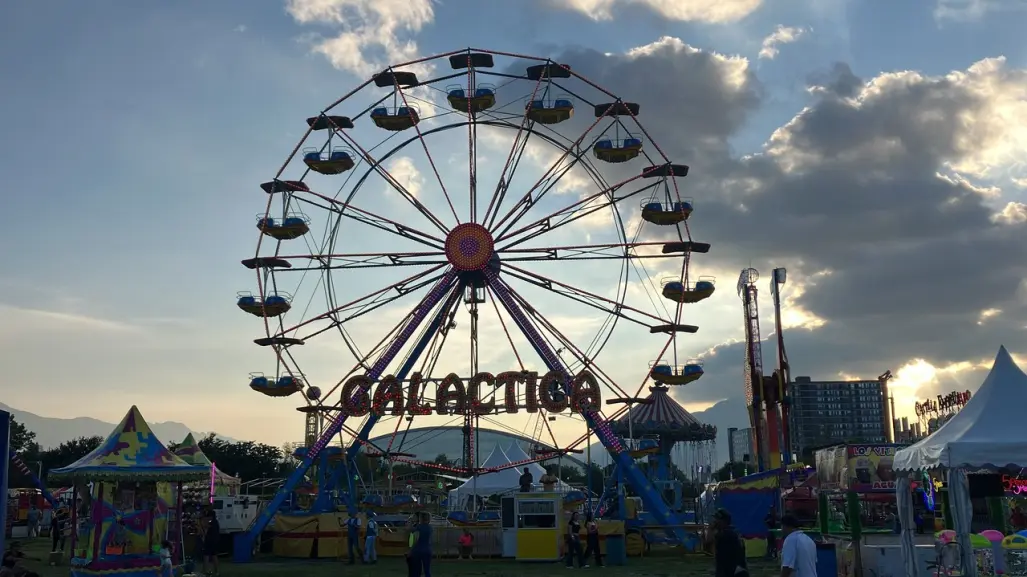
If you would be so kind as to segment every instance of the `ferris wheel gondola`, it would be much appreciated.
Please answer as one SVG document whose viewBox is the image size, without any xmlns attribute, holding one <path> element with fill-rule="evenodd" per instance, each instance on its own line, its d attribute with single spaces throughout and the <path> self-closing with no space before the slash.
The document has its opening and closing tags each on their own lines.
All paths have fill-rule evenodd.
<svg viewBox="0 0 1027 577">
<path fill-rule="evenodd" d="M 444 53 L 454 73 L 421 79 L 405 65 L 391 66 L 317 116 L 307 118 L 309 132 L 284 169 L 260 187 L 268 194 L 266 211 L 258 217 L 259 239 L 255 255 L 242 263 L 256 274 L 257 294 L 239 295 L 238 307 L 262 319 L 265 335 L 255 341 L 275 352 L 276 376 L 251 377 L 250 387 L 270 397 L 305 391 L 308 445 L 301 464 L 250 531 L 256 536 L 331 440 L 344 432 L 349 436 L 342 467 L 360 451 L 389 455 L 390 462 L 410 463 L 458 475 L 479 476 L 475 436 L 482 422 L 495 422 L 495 405 L 484 411 L 477 404 L 496 397 L 498 388 L 475 389 L 480 398 L 469 401 L 428 391 L 446 379 L 440 361 L 445 344 L 461 335 L 469 339 L 469 370 L 477 376 L 480 351 L 507 349 L 526 378 L 528 350 L 536 353 L 543 370 L 557 375 L 538 389 L 550 407 L 569 405 L 574 398 L 571 376 L 585 371 L 601 387 L 623 398 L 632 398 L 596 360 L 616 330 L 660 338 L 667 363 L 635 371 L 643 383 L 684 384 L 701 376 L 701 360 L 677 366 L 678 337 L 699 329 L 681 322 L 682 304 L 698 302 L 713 293 L 706 276 L 691 280 L 690 256 L 707 252 L 710 245 L 693 241 L 688 225 L 693 201 L 681 197 L 678 181 L 689 169 L 665 157 L 639 122 L 640 105 L 617 98 L 562 64 L 538 58 L 520 74 L 493 72 L 494 57 L 528 58 L 479 49 Z M 574 443 L 557 442 L 547 411 L 517 392 L 513 405 L 533 411 L 535 445 L 567 448 L 532 452 L 526 459 L 492 468 L 500 470 L 581 451 L 577 447 L 594 434 L 609 451 L 626 483 L 634 486 L 659 522 L 673 527 L 679 519 L 635 462 L 637 455 L 612 428 L 624 411 L 604 416 L 597 404 L 578 407 L 588 433 Z M 465 443 L 459 465 L 424 462 L 403 449 L 415 413 L 434 401 L 436 416 L 462 419 Z M 628 274 L 654 262 L 669 263 L 681 273 L 662 286 L 662 307 L 650 312 L 628 300 Z M 314 505 L 343 494 L 353 508 L 362 503 L 353 474 L 322 478 Z M 326 345 L 350 354 L 355 361 L 348 372 L 301 371 Z M 590 339 L 571 332 L 558 316 L 572 306 L 601 318 Z M 552 164 L 525 179 L 518 172 L 531 143 L 552 153 Z M 609 214 L 601 242 L 588 237 L 575 243 L 573 230 L 598 213 Z M 641 208 L 641 223 L 675 235 L 671 240 L 639 239 L 642 229 L 629 232 L 624 222 Z M 502 163 L 482 163 L 479 151 L 485 133 L 504 141 Z M 418 383 L 410 397 L 369 391 L 370 384 L 388 376 L 397 384 Z M 593 107 L 596 122 L 586 130 L 574 116 L 575 105 Z M 574 197 L 561 196 L 561 180 L 574 169 L 580 178 Z M 370 432 L 388 423 L 393 432 L 385 446 L 372 445 Z M 467 166 L 463 183 L 447 182 L 443 167 Z M 413 505 L 384 499 L 363 505 L 379 510 Z M 643 157 L 648 168 L 625 172 L 626 162 Z M 366 378 L 356 389 L 342 387 L 358 375 Z M 483 326 L 491 328 L 489 343 L 480 343 Z M 358 325 L 375 338 L 352 336 Z M 352 407 L 364 407 L 364 417 L 350 416 Z M 307 353 L 295 346 L 322 342 Z M 417 71 L 435 70 L 419 60 Z M 364 295 L 357 288 L 378 286 Z M 600 286 L 609 277 L 616 286 Z"/>
</svg>

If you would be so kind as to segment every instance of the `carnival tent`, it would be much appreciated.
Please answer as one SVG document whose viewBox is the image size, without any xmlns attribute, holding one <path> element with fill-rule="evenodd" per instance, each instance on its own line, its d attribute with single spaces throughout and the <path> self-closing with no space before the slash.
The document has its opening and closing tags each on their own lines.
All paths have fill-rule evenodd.
<svg viewBox="0 0 1027 577">
<path fill-rule="evenodd" d="M 174 451 L 174 454 L 190 465 L 205 467 L 208 472 L 213 468 L 216 493 L 224 492 L 230 495 L 237 493 L 241 480 L 218 469 L 215 464 L 211 462 L 199 446 L 192 433 L 189 433 L 182 442 Z"/>
<path fill-rule="evenodd" d="M 920 471 L 943 469 L 947 472 L 950 500 L 957 537 L 964 562 L 964 576 L 976 576 L 976 565 L 971 550 L 969 536 L 972 511 L 969 494 L 967 470 L 1027 467 L 1027 422 L 1022 417 L 1023 406 L 1027 406 L 1027 375 L 1015 363 L 1005 347 L 1001 347 L 990 372 L 976 393 L 965 406 L 932 435 L 896 453 L 893 464 L 898 480 L 896 494 L 902 520 L 902 551 L 908 577 L 915 577 L 913 534 L 913 507 L 910 492 L 911 474 Z"/>
<path fill-rule="evenodd" d="M 188 481 L 209 478 L 209 468 L 192 465 L 171 453 L 153 433 L 136 406 L 132 406 L 121 422 L 99 447 L 70 465 L 50 471 L 49 477 L 57 479 L 69 479 L 87 481 L 121 480 L 142 481 Z"/>
<path fill-rule="evenodd" d="M 516 442 L 512 442 L 504 451 L 511 463 L 524 462 L 531 459 L 521 446 Z M 547 474 L 547 470 L 537 462 L 533 462 L 517 467 L 518 477 L 522 474 L 524 468 L 528 468 L 533 477 L 534 483 L 538 483 L 542 476 Z"/>
<path fill-rule="evenodd" d="M 479 475 L 468 480 L 458 487 L 449 491 L 449 503 L 454 504 L 456 509 L 464 509 L 470 497 L 474 496 L 485 497 L 507 492 L 516 489 L 519 484 L 519 472 L 512 467 L 498 471 Z M 501 446 L 497 444 L 487 458 L 479 467 L 483 469 L 491 469 L 509 465 L 511 461 Z"/>
</svg>

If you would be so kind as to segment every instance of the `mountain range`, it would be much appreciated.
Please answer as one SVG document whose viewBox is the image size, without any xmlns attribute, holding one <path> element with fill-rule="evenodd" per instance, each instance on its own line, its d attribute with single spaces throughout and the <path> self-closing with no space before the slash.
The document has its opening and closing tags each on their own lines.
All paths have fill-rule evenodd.
<svg viewBox="0 0 1027 577">
<path fill-rule="evenodd" d="M 81 437 L 101 436 L 106 438 L 118 424 L 106 422 L 91 417 L 59 418 L 46 417 L 14 408 L 0 402 L 0 409 L 10 412 L 17 421 L 36 434 L 35 441 L 44 449 L 55 447 L 66 441 Z M 205 433 L 193 431 L 185 424 L 173 421 L 153 422 L 148 423 L 156 436 L 164 443 L 180 442 L 190 431 L 199 436 L 205 436 Z"/>
</svg>

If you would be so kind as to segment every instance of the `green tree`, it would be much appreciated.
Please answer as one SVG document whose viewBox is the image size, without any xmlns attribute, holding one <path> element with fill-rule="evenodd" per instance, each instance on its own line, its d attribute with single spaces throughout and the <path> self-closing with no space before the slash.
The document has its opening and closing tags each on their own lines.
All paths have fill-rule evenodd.
<svg viewBox="0 0 1027 577">
<path fill-rule="evenodd" d="M 739 478 L 745 476 L 751 472 L 749 465 L 743 462 L 728 462 L 715 472 L 715 478 L 719 481 L 726 481 L 735 478 Z"/>
<path fill-rule="evenodd" d="M 24 424 L 17 421 L 12 414 L 10 420 L 10 449 L 17 453 L 21 453 L 38 447 L 35 441 L 36 436 L 35 432 L 28 430 Z"/>
<path fill-rule="evenodd" d="M 270 445 L 251 441 L 231 442 L 222 439 L 212 433 L 198 442 L 199 447 L 210 460 L 216 464 L 218 468 L 228 474 L 237 476 L 245 480 L 280 477 L 292 470 L 293 465 L 288 462 L 281 449 Z"/>
</svg>

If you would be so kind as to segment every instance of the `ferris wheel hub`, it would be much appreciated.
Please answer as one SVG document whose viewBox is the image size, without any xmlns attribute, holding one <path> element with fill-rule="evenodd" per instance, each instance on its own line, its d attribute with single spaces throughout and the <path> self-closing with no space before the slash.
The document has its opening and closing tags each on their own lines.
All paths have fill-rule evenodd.
<svg viewBox="0 0 1027 577">
<path fill-rule="evenodd" d="M 494 253 L 494 239 L 488 230 L 482 225 L 475 223 L 463 223 L 452 229 L 446 238 L 445 251 L 448 260 L 455 269 L 462 271 L 479 271 L 484 269 L 489 263 Z"/>
</svg>

